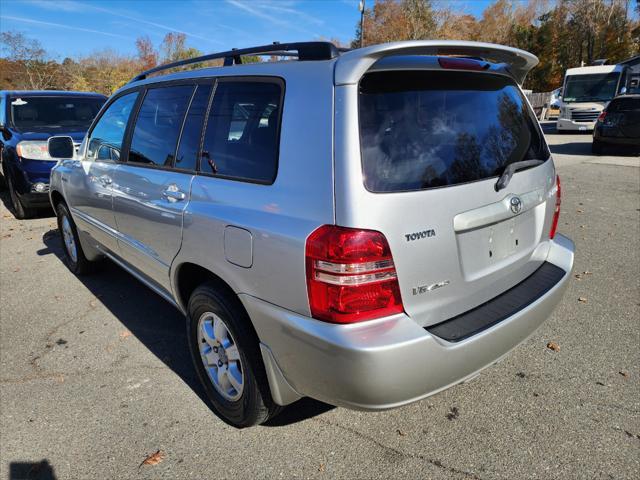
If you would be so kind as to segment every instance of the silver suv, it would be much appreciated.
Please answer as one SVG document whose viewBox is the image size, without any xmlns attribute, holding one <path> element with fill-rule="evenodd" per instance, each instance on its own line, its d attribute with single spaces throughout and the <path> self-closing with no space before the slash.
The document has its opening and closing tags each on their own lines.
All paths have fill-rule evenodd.
<svg viewBox="0 0 640 480">
<path fill-rule="evenodd" d="M 236 426 L 258 425 L 303 396 L 354 409 L 381 410 L 411 403 L 475 376 L 532 334 L 560 301 L 573 264 L 573 242 L 557 233 L 561 187 L 543 134 L 519 85 L 538 59 L 527 52 L 503 46 L 473 42 L 415 41 L 384 44 L 345 52 L 326 42 L 279 44 L 221 53 L 166 65 L 141 74 L 114 94 L 100 111 L 75 157 L 69 140 L 60 136 L 49 141 L 50 155 L 60 159 L 51 176 L 51 201 L 57 213 L 69 269 L 78 274 L 87 272 L 94 261 L 107 256 L 185 314 L 193 363 L 212 403 L 222 417 Z M 151 72 L 222 58 L 225 66 L 184 71 L 148 78 Z M 290 60 L 242 64 L 244 55 L 267 55 Z"/>
</svg>

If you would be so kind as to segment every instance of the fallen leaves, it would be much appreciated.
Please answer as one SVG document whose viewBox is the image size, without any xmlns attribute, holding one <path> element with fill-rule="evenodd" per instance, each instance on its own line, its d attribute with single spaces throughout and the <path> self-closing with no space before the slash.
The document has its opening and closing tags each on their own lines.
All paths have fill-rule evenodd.
<svg viewBox="0 0 640 480">
<path fill-rule="evenodd" d="M 325 470 L 325 464 L 323 463 L 321 463 L 318 468 L 318 472 L 324 472 Z"/>
<path fill-rule="evenodd" d="M 401 436 L 406 436 L 406 433 L 403 431 L 399 429 L 396 430 L 398 435 Z"/>
<path fill-rule="evenodd" d="M 552 341 L 547 343 L 547 348 L 553 351 L 557 352 L 560 350 L 560 346 L 555 342 Z"/>
<path fill-rule="evenodd" d="M 451 407 L 450 411 L 447 415 L 446 418 L 451 421 L 459 417 L 459 412 L 458 408 L 454 406 L 455 407 Z"/>
<path fill-rule="evenodd" d="M 132 333 L 130 331 L 126 330 L 119 334 L 120 338 L 126 338 L 132 335 Z"/>
<path fill-rule="evenodd" d="M 577 280 L 581 280 L 582 278 L 587 276 L 592 275 L 592 272 L 588 270 L 585 270 L 584 272 L 576 274 L 574 276 Z"/>
<path fill-rule="evenodd" d="M 629 374 L 625 371 L 620 371 L 618 372 L 622 377 L 627 378 L 629 377 Z"/>
<path fill-rule="evenodd" d="M 153 466 L 158 464 L 162 462 L 166 456 L 164 452 L 160 450 L 157 450 L 156 452 L 150 455 L 142 462 L 138 468 L 142 467 L 144 465 L 148 465 Z"/>
<path fill-rule="evenodd" d="M 578 300 L 578 302 L 585 303 L 587 303 L 587 298 L 585 297 L 579 297 Z"/>
</svg>

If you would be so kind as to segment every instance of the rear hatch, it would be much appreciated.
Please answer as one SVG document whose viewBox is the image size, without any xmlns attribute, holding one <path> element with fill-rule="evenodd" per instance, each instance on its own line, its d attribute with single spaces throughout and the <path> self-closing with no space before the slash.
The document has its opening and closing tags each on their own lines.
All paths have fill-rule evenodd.
<svg viewBox="0 0 640 480">
<path fill-rule="evenodd" d="M 435 70 L 371 71 L 363 76 L 358 86 L 358 121 L 363 190 L 353 213 L 343 216 L 354 226 L 378 230 L 385 235 L 390 245 L 398 277 L 405 312 L 423 326 L 433 325 L 483 304 L 527 278 L 539 268 L 546 258 L 549 245 L 549 232 L 555 206 L 556 184 L 555 169 L 538 123 L 517 84 L 505 74 L 439 69 Z M 529 160 L 539 160 L 515 172 L 505 188 L 496 189 L 497 180 L 509 164 Z M 338 222 L 347 207 L 337 199 Z"/>
</svg>

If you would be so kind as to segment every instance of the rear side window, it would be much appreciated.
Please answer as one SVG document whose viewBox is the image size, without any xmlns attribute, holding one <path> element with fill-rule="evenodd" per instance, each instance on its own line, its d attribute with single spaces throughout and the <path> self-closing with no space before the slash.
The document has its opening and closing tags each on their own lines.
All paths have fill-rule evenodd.
<svg viewBox="0 0 640 480">
<path fill-rule="evenodd" d="M 280 82 L 252 81 L 222 81 L 217 85 L 206 129 L 200 167 L 203 172 L 234 179 L 270 184 L 276 179 L 282 88 Z"/>
<path fill-rule="evenodd" d="M 360 83 L 359 114 L 362 158 L 365 187 L 372 192 L 389 192 L 410 191 L 461 184 L 498 176 L 508 164 L 527 159 L 547 159 L 549 153 L 540 131 L 520 90 L 510 79 L 499 75 L 444 71 L 403 71 L 399 72 L 379 72 L 367 74 Z"/>
<path fill-rule="evenodd" d="M 179 136 L 185 114 L 194 90 L 194 85 L 178 86 L 155 88 L 148 91 L 140 108 L 133 133 L 128 161 L 133 162 L 159 166 L 172 166 Z"/>
<path fill-rule="evenodd" d="M 119 160 L 123 140 L 129 118 L 138 95 L 137 91 L 121 96 L 111 103 L 106 110 L 101 116 L 92 130 L 89 136 L 86 157 L 88 160 L 111 161 L 115 161 Z"/>
</svg>

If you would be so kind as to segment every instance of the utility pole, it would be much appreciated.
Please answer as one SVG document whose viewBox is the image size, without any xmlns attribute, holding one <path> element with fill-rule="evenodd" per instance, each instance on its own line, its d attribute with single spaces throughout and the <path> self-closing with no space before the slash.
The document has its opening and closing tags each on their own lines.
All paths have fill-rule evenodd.
<svg viewBox="0 0 640 480">
<path fill-rule="evenodd" d="M 365 4 L 365 0 L 360 0 L 359 3 L 359 10 L 361 14 L 360 25 L 360 32 L 361 36 L 360 41 L 360 47 L 363 47 L 364 37 L 364 18 Z"/>
</svg>

